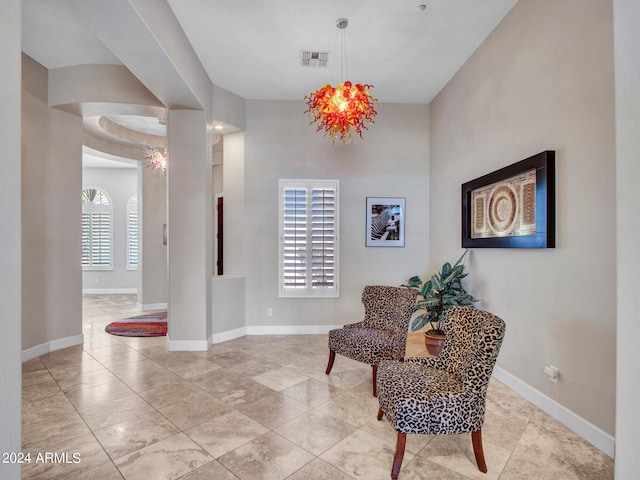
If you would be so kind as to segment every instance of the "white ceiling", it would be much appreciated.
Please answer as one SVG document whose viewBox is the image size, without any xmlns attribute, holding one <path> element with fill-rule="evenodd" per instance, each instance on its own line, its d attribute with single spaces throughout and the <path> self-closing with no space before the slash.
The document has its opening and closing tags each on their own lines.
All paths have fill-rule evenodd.
<svg viewBox="0 0 640 480">
<path fill-rule="evenodd" d="M 248 99 L 297 100 L 327 83 L 339 83 L 347 79 L 353 82 L 373 85 L 372 94 L 382 102 L 429 103 L 513 6 L 516 0 L 271 0 L 167 0 L 214 84 L 218 85 Z M 330 51 L 328 68 L 300 68 L 300 51 L 305 49 Z M 344 30 L 347 70 L 341 75 L 341 36 L 335 22 L 342 17 L 349 19 L 349 26 Z M 421 4 L 427 5 L 422 13 L 417 7 Z"/>
<path fill-rule="evenodd" d="M 167 0 L 213 83 L 246 99 L 299 100 L 326 83 L 338 83 L 345 80 L 373 85 L 372 94 L 382 102 L 429 103 L 518 0 L 186 0 Z M 102 44 L 64 0 L 23 0 L 23 51 L 49 69 L 88 63 L 119 63 L 118 59 Z M 330 51 L 327 68 L 300 67 L 300 51 L 305 49 Z M 336 27 L 336 19 L 347 17 L 350 25 L 344 31 L 346 51 L 346 70 L 341 77 L 341 35 Z M 424 12 L 417 10 L 419 4 L 427 5 Z"/>
<path fill-rule="evenodd" d="M 336 84 L 346 80 L 372 85 L 371 93 L 382 103 L 429 103 L 511 9 L 518 0 L 152 0 L 168 3 L 209 77 L 211 82 L 246 99 L 277 100 L 300 100 L 326 83 Z M 48 69 L 87 64 L 121 64 L 120 60 L 103 44 L 66 0 L 23 0 L 22 50 Z M 107 117 L 113 122 L 142 134 L 165 135 L 164 126 L 158 124 L 158 119 L 127 115 Z M 328 65 L 324 67 L 300 67 L 301 50 L 329 51 Z M 84 154 L 86 164 L 96 166 L 131 167 L 121 161 L 114 162 L 101 152 L 93 151 Z M 108 139 L 109 135 L 97 128 L 99 117 L 89 117 L 85 119 L 85 128 Z M 336 20 L 347 17 L 349 24 L 343 31 L 336 28 Z M 127 143 L 127 139 L 114 139 L 120 143 Z"/>
</svg>

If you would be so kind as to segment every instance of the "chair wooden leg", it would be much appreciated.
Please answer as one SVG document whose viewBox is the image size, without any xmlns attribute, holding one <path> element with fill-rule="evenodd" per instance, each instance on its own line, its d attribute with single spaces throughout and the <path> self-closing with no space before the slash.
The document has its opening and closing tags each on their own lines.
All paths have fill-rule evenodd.
<svg viewBox="0 0 640 480">
<path fill-rule="evenodd" d="M 398 433 L 396 451 L 394 456 L 391 477 L 394 480 L 398 478 L 404 454 L 406 443 L 406 433 Z"/>
<path fill-rule="evenodd" d="M 371 365 L 372 367 L 372 373 L 373 391 L 373 396 L 377 398 L 377 364 Z"/>
<path fill-rule="evenodd" d="M 482 440 L 481 429 L 479 429 L 471 433 L 472 442 L 474 453 L 478 467 L 481 472 L 485 473 L 487 472 L 487 468 L 484 457 L 483 451 Z"/>
<path fill-rule="evenodd" d="M 382 409 L 383 408 L 379 408 L 377 415 L 377 419 L 378 421 L 382 420 L 384 413 Z"/>
<path fill-rule="evenodd" d="M 325 374 L 326 372 L 327 376 L 330 372 L 333 366 L 335 359 L 335 351 L 334 351 L 330 349 L 328 363 Z"/>
</svg>

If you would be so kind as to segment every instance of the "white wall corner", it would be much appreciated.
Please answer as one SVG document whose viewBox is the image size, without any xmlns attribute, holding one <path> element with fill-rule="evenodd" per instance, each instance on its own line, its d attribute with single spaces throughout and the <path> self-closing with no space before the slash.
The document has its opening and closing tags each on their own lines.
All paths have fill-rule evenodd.
<svg viewBox="0 0 640 480">
<path fill-rule="evenodd" d="M 615 441 L 614 437 L 607 433 L 536 389 L 532 387 L 497 365 L 494 369 L 493 376 L 498 380 L 574 432 L 610 457 L 614 458 L 614 447 Z"/>
</svg>

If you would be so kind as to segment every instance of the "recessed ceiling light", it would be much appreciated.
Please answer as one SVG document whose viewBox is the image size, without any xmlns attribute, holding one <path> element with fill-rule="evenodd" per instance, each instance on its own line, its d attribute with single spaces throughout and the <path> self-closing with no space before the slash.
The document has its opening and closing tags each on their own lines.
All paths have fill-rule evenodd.
<svg viewBox="0 0 640 480">
<path fill-rule="evenodd" d="M 221 125 L 216 125 L 213 127 L 217 130 L 223 130 L 223 126 Z"/>
<path fill-rule="evenodd" d="M 421 4 L 416 7 L 418 12 L 424 12 L 426 9 L 427 8 L 425 4 Z"/>
</svg>

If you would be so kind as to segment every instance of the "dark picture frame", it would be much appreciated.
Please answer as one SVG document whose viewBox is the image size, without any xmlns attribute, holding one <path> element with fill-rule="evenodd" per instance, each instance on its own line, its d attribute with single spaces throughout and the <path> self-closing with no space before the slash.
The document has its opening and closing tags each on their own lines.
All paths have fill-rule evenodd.
<svg viewBox="0 0 640 480">
<path fill-rule="evenodd" d="M 555 151 L 548 150 L 483 176 L 462 184 L 462 248 L 555 248 Z"/>
<path fill-rule="evenodd" d="M 405 243 L 405 198 L 387 197 L 366 197 L 366 240 L 365 245 L 368 247 L 404 247 Z"/>
</svg>

